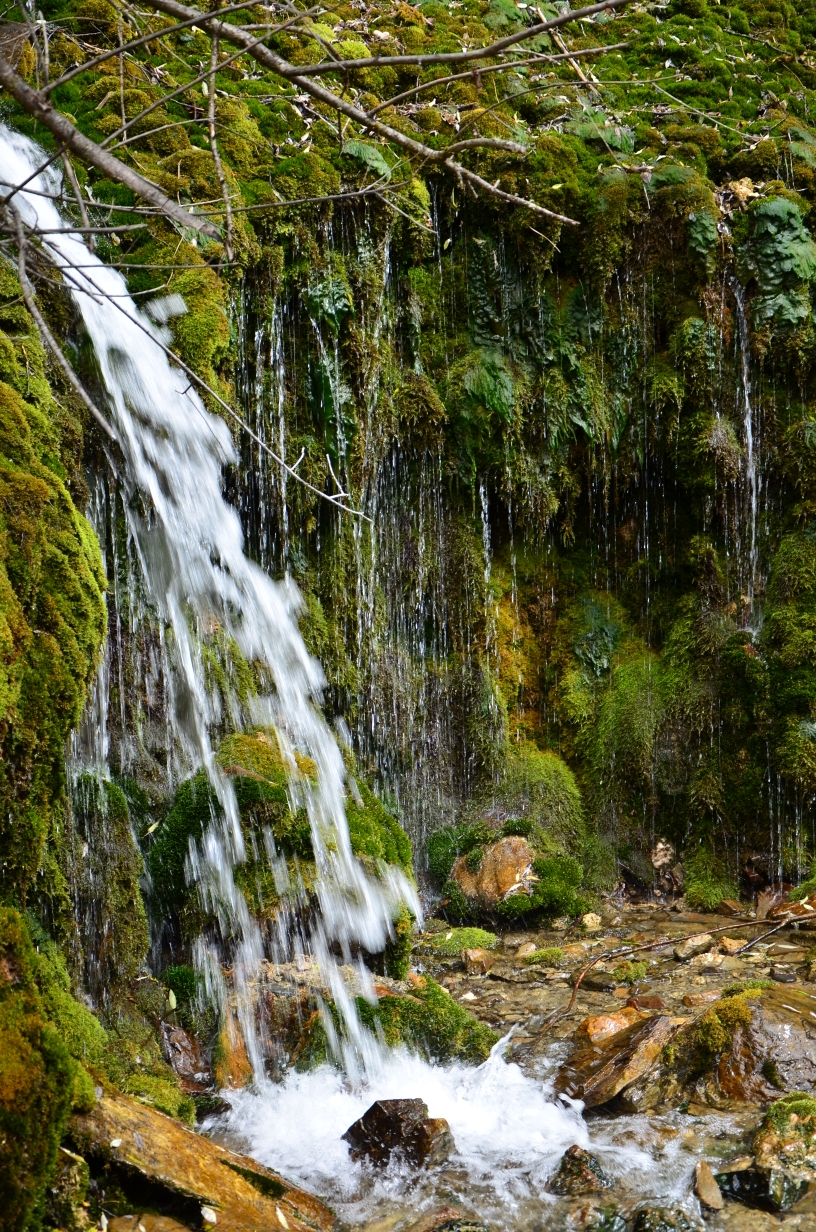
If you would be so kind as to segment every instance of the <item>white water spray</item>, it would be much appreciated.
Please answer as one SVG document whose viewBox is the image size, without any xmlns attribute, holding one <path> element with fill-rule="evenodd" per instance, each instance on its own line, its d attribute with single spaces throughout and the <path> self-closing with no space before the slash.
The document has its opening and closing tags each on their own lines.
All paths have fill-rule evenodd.
<svg viewBox="0 0 816 1232">
<path fill-rule="evenodd" d="M 275 688 L 253 704 L 255 720 L 276 726 L 293 771 L 292 792 L 308 810 L 317 872 L 316 892 L 321 912 L 310 943 L 350 1031 L 340 1046 L 347 1066 L 364 1065 L 376 1051 L 376 1042 L 361 1029 L 329 949 L 338 942 L 348 962 L 354 944 L 376 953 L 385 946 L 395 911 L 402 900 L 419 914 L 419 901 L 403 875 L 392 871 L 383 881 L 368 876 L 352 854 L 344 810 L 344 768 L 341 753 L 319 710 L 323 677 L 319 664 L 309 656 L 295 621 L 301 602 L 295 587 L 275 583 L 244 554 L 239 514 L 222 499 L 222 472 L 238 458 L 226 422 L 207 411 L 185 375 L 171 364 L 155 339 L 166 340 L 165 331 L 136 307 L 119 272 L 104 265 L 61 217 L 54 202 L 60 193 L 60 178 L 53 169 L 34 175 L 47 158 L 32 141 L 0 125 L 0 163 L 4 185 L 28 184 L 14 199 L 25 223 L 47 233 L 46 247 L 70 289 L 92 343 L 107 396 L 107 408 L 124 463 L 127 517 L 142 575 L 159 620 L 171 634 L 173 670 L 168 683 L 176 738 L 189 769 L 204 766 L 223 809 L 190 851 L 189 869 L 230 946 L 241 1023 L 257 1078 L 263 1075 L 263 1056 L 257 1040 L 249 987 L 259 974 L 264 956 L 259 929 L 234 881 L 233 869 L 246 855 L 233 789 L 217 771 L 209 731 L 222 714 L 206 686 L 200 646 L 200 633 L 218 627 L 237 644 L 246 661 L 262 664 Z M 317 769 L 314 782 L 296 778 L 294 749 L 313 759 Z M 215 972 L 218 956 L 199 945 L 199 958 L 206 971 Z"/>
</svg>

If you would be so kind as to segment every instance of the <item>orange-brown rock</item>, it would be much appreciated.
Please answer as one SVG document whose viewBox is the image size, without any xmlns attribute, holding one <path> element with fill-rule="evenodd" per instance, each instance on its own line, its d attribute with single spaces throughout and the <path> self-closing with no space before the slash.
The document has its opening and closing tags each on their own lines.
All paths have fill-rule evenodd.
<svg viewBox="0 0 816 1232">
<path fill-rule="evenodd" d="M 749 941 L 749 937 L 739 938 L 724 937 L 719 938 L 719 948 L 721 952 L 726 955 L 734 955 Z"/>
<path fill-rule="evenodd" d="M 576 1032 L 576 1042 L 594 1044 L 606 1039 L 642 1020 L 645 1016 L 632 1006 L 625 1006 L 620 1010 L 610 1013 L 587 1017 L 579 1025 Z"/>
<path fill-rule="evenodd" d="M 462 950 L 462 955 L 468 974 L 474 975 L 485 974 L 491 969 L 495 962 L 495 955 L 482 948 Z"/>
<path fill-rule="evenodd" d="M 478 869 L 475 873 L 467 869 L 467 856 L 459 856 L 453 867 L 451 876 L 468 898 L 484 909 L 491 908 L 512 893 L 530 893 L 535 881 L 532 871 L 532 852 L 525 838 L 518 836 L 508 836 L 501 839 L 486 849 Z"/>
<path fill-rule="evenodd" d="M 721 989 L 708 989 L 697 993 L 690 993 L 685 995 L 682 1000 L 683 1005 L 687 1007 L 696 1007 L 708 1005 L 720 999 L 722 995 Z"/>
<path fill-rule="evenodd" d="M 556 1078 L 556 1090 L 584 1101 L 586 1107 L 594 1107 L 606 1103 L 653 1068 L 666 1044 L 670 1042 L 678 1028 L 677 1021 L 661 1015 L 638 1022 L 601 1043 L 578 1049 L 562 1067 Z"/>
<path fill-rule="evenodd" d="M 241 1029 L 234 1014 L 230 1012 L 226 1017 L 214 1049 L 214 1063 L 213 1067 L 215 1082 L 219 1088 L 239 1088 L 247 1085 L 253 1077 L 252 1070 Z"/>
<path fill-rule="evenodd" d="M 180 1122 L 114 1091 L 103 1095 L 90 1113 L 72 1117 L 69 1134 L 84 1157 L 94 1156 L 104 1161 L 110 1170 L 153 1193 L 163 1189 L 171 1196 L 192 1200 L 213 1215 L 219 1232 L 267 1232 L 289 1228 L 289 1232 L 333 1232 L 336 1217 L 321 1201 L 249 1158 L 232 1152 L 183 1126 Z M 166 1225 L 149 1229 L 145 1223 L 146 1232 L 170 1232 Z M 214 1221 L 202 1215 L 208 1226 Z"/>
</svg>

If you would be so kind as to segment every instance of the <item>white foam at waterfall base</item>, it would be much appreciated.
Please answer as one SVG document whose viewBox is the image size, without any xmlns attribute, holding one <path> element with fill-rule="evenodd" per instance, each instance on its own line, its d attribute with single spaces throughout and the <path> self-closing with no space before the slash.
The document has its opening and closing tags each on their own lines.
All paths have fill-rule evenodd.
<svg viewBox="0 0 816 1232">
<path fill-rule="evenodd" d="M 432 1065 L 402 1049 L 389 1053 L 363 1082 L 352 1082 L 328 1065 L 308 1073 L 291 1073 L 279 1084 L 268 1082 L 253 1090 L 223 1092 L 231 1110 L 207 1127 L 224 1141 L 321 1196 L 351 1225 L 382 1219 L 400 1223 L 443 1204 L 452 1204 L 496 1228 L 558 1228 L 566 1214 L 564 1203 L 545 1189 L 563 1154 L 573 1143 L 592 1150 L 616 1183 L 609 1200 L 644 1201 L 651 1195 L 660 1205 L 688 1203 L 693 1157 L 682 1149 L 683 1140 L 673 1127 L 665 1140 L 656 1121 L 643 1117 L 617 1118 L 588 1127 L 579 1104 L 555 1098 L 547 1078 L 535 1078 L 504 1058 L 507 1039 L 497 1044 L 488 1060 L 480 1066 Z M 458 1151 L 448 1164 L 428 1171 L 412 1169 L 397 1162 L 382 1170 L 351 1160 L 342 1134 L 376 1099 L 423 1098 L 432 1116 L 448 1120 Z"/>
</svg>

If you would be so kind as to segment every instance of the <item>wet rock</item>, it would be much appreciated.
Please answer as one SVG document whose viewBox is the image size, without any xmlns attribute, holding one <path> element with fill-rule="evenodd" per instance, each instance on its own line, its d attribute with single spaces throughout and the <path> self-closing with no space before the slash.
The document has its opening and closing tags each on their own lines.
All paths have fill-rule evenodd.
<svg viewBox="0 0 816 1232">
<path fill-rule="evenodd" d="M 613 992 L 618 985 L 617 981 L 611 973 L 600 971 L 596 969 L 592 969 L 586 974 L 581 982 L 581 987 L 589 991 L 606 992 Z M 575 983 L 580 975 L 580 970 L 572 976 L 572 982 Z"/>
<path fill-rule="evenodd" d="M 108 1232 L 188 1232 L 186 1225 L 180 1223 L 176 1220 L 168 1216 L 146 1213 L 119 1216 L 107 1222 Z"/>
<path fill-rule="evenodd" d="M 468 974 L 473 975 L 477 975 L 486 974 L 495 963 L 495 955 L 485 949 L 479 948 L 467 949 L 462 951 L 462 957 Z"/>
<path fill-rule="evenodd" d="M 796 982 L 796 976 L 790 971 L 778 966 L 771 966 L 769 973 L 769 978 L 781 984 L 788 984 Z"/>
<path fill-rule="evenodd" d="M 768 946 L 767 953 L 770 958 L 782 960 L 788 962 L 803 962 L 807 954 L 801 946 L 787 942 L 778 942 Z"/>
<path fill-rule="evenodd" d="M 633 1226 L 633 1232 L 697 1232 L 701 1225 L 692 1221 L 686 1213 L 681 1210 L 676 1210 L 654 1207 L 645 1207 L 638 1211 Z"/>
<path fill-rule="evenodd" d="M 644 994 L 631 997 L 627 1000 L 626 1005 L 641 1011 L 664 1011 L 667 1007 L 666 1003 L 660 996 L 652 994 Z"/>
<path fill-rule="evenodd" d="M 720 901 L 717 910 L 717 914 L 725 916 L 739 916 L 745 913 L 746 909 L 740 901 L 724 899 Z"/>
<path fill-rule="evenodd" d="M 696 1166 L 694 1191 L 702 1204 L 713 1210 L 720 1210 L 724 1205 L 724 1199 L 710 1166 L 706 1161 L 700 1161 Z"/>
<path fill-rule="evenodd" d="M 89 1186 L 89 1170 L 85 1159 L 62 1146 L 58 1151 L 55 1170 L 46 1194 L 46 1217 L 49 1226 L 62 1229 L 66 1232 L 85 1232 L 90 1222 L 87 1212 L 83 1205 Z"/>
<path fill-rule="evenodd" d="M 259 1227 L 282 1228 L 281 1213 L 290 1232 L 333 1232 L 336 1217 L 321 1201 L 249 1158 L 232 1152 L 184 1127 L 181 1123 L 117 1092 L 103 1094 L 90 1114 L 74 1115 L 68 1127 L 73 1144 L 86 1158 L 95 1159 L 133 1189 L 151 1193 L 151 1205 L 159 1204 L 164 1193 L 168 1205 L 215 1209 L 219 1232 L 255 1232 Z"/>
<path fill-rule="evenodd" d="M 721 937 L 719 941 L 719 948 L 721 953 L 728 956 L 732 956 L 738 952 L 747 942 L 747 938 L 741 938 Z"/>
<path fill-rule="evenodd" d="M 549 1183 L 549 1190 L 556 1194 L 570 1196 L 598 1192 L 611 1187 L 612 1183 L 605 1175 L 598 1160 L 578 1145 L 574 1145 L 567 1150 L 562 1158 L 558 1169 Z"/>
<path fill-rule="evenodd" d="M 677 1025 L 672 1019 L 661 1015 L 635 1024 L 600 1044 L 578 1049 L 562 1067 L 556 1078 L 556 1090 L 572 1097 L 583 1099 L 587 1107 L 594 1107 L 607 1102 L 652 1069 L 665 1046 L 670 1042 L 677 1030 Z"/>
<path fill-rule="evenodd" d="M 603 924 L 601 916 L 594 912 L 588 912 L 582 918 L 582 925 L 587 932 L 597 932 L 602 928 Z"/>
<path fill-rule="evenodd" d="M 219 1057 L 214 1067 L 215 1084 L 219 1089 L 230 1088 L 237 1088 L 245 1086 L 252 1080 L 253 1074 L 242 1032 L 235 1014 L 231 1010 L 226 1014 L 214 1053 Z"/>
<path fill-rule="evenodd" d="M 611 1013 L 587 1017 L 579 1025 L 576 1032 L 576 1041 L 583 1045 L 588 1041 L 591 1044 L 598 1043 L 610 1037 L 640 1021 L 645 1016 L 637 1009 L 630 1006 L 625 1006 L 619 1010 Z"/>
<path fill-rule="evenodd" d="M 432 1166 L 445 1160 L 454 1152 L 455 1146 L 448 1122 L 441 1118 L 429 1118 L 427 1105 L 420 1099 L 377 1100 L 341 1137 L 349 1143 L 352 1160 L 366 1159 L 378 1166 L 387 1165 L 394 1151 L 398 1151 L 414 1166 Z"/>
<path fill-rule="evenodd" d="M 459 886 L 467 898 L 483 909 L 492 909 L 509 894 L 531 893 L 536 880 L 532 871 L 532 851 L 525 838 L 518 836 L 509 836 L 501 839 L 485 850 L 478 870 L 474 873 L 467 867 L 467 856 L 460 856 L 453 865 L 451 877 Z"/>
<path fill-rule="evenodd" d="M 442 1206 L 429 1213 L 416 1222 L 409 1225 L 404 1232 L 489 1232 L 488 1226 L 468 1216 L 458 1208 L 451 1206 Z"/>
<path fill-rule="evenodd" d="M 673 951 L 674 956 L 677 961 L 688 961 L 699 955 L 708 953 L 716 944 L 714 937 L 707 933 L 703 933 L 689 938 L 675 947 Z"/>
<path fill-rule="evenodd" d="M 780 891 L 768 890 L 764 890 L 759 893 L 757 897 L 756 910 L 756 919 L 761 920 L 767 918 L 774 910 L 786 902 L 786 895 Z"/>
<path fill-rule="evenodd" d="M 162 1021 L 160 1025 L 160 1041 L 165 1060 L 169 1063 L 181 1080 L 182 1089 L 189 1093 L 203 1092 L 212 1086 L 212 1076 L 205 1052 L 199 1042 L 180 1026 Z"/>
<path fill-rule="evenodd" d="M 685 1007 L 696 1007 L 708 1005 L 719 1000 L 722 995 L 721 989 L 709 989 L 696 993 L 692 993 L 684 995 L 682 1002 Z"/>
<path fill-rule="evenodd" d="M 524 942 L 516 951 L 515 957 L 518 959 L 523 959 L 529 955 L 536 952 L 537 947 L 535 942 Z"/>
</svg>

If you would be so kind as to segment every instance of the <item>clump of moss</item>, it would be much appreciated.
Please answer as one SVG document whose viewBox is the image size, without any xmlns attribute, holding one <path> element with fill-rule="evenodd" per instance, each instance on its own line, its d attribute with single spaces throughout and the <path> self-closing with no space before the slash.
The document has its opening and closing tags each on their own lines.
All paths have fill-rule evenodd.
<svg viewBox="0 0 816 1232">
<path fill-rule="evenodd" d="M 648 963 L 641 961 L 631 961 L 627 960 L 618 965 L 615 969 L 613 973 L 614 978 L 621 984 L 633 985 L 641 981 L 646 977 L 648 970 Z"/>
<path fill-rule="evenodd" d="M 483 822 L 472 824 L 465 824 L 455 827 L 443 827 L 431 835 L 426 846 L 426 854 L 429 868 L 434 877 L 441 883 L 447 883 L 454 864 L 460 855 L 470 855 L 477 852 L 479 862 L 484 848 L 488 843 L 496 840 L 499 835 Z"/>
<path fill-rule="evenodd" d="M 540 964 L 547 966 L 557 966 L 564 960 L 564 951 L 559 947 L 544 947 L 533 952 L 525 956 L 524 962 L 531 965 Z"/>
<path fill-rule="evenodd" d="M 438 955 L 451 957 L 457 955 L 464 949 L 493 949 L 498 943 L 498 937 L 493 933 L 477 927 L 466 927 L 464 928 L 455 928 L 444 934 L 437 934 L 431 942 L 431 946 Z"/>
<path fill-rule="evenodd" d="M 412 850 L 410 840 L 395 817 L 391 814 L 366 783 L 358 779 L 355 783 L 357 798 L 347 799 L 346 812 L 352 848 L 355 854 L 375 862 L 380 861 L 400 867 L 411 876 L 412 872 Z"/>
<path fill-rule="evenodd" d="M 160 1111 L 189 1125 L 194 1126 L 196 1110 L 194 1101 L 180 1090 L 178 1083 L 173 1078 L 134 1070 L 125 1081 L 125 1092 L 135 1097 L 141 1102 L 154 1107 Z"/>
<path fill-rule="evenodd" d="M 684 859 L 684 895 L 689 906 L 696 910 L 714 911 L 723 899 L 732 899 L 739 898 L 739 892 L 722 861 L 708 851 L 702 850 Z"/>
<path fill-rule="evenodd" d="M 356 998 L 356 1008 L 361 1021 L 372 1033 L 382 1038 L 390 1048 L 404 1046 L 430 1060 L 445 1062 L 456 1060 L 477 1064 L 485 1060 L 499 1037 L 488 1027 L 477 1020 L 430 977 L 425 977 L 424 984 L 413 989 L 410 996 L 383 996 L 374 1006 L 362 998 Z M 331 1060 L 324 1025 L 316 1021 L 310 1032 L 310 1037 L 298 1060 L 298 1069 L 308 1069 Z M 330 1011 L 337 1020 L 337 1010 L 332 1006 Z"/>
<path fill-rule="evenodd" d="M 410 968 L 414 931 L 416 922 L 412 914 L 403 905 L 393 924 L 394 935 L 387 944 L 383 960 L 385 971 L 387 975 L 394 979 L 403 980 L 407 978 Z"/>
<path fill-rule="evenodd" d="M 58 1030 L 46 1021 L 45 1005 L 36 985 L 37 960 L 23 918 L 13 909 L 0 908 L 0 1189 L 3 1195 L 3 1226 L 13 1232 L 39 1227 L 44 1211 L 46 1189 L 54 1170 L 58 1148 L 71 1106 L 79 1066 L 70 1056 Z"/>
<path fill-rule="evenodd" d="M 563 855 L 534 860 L 533 870 L 538 880 L 531 895 L 523 894 L 512 895 L 500 902 L 496 909 L 498 914 L 511 918 L 536 913 L 548 918 L 554 918 L 580 915 L 591 909 L 591 901 L 584 895 L 578 893 L 584 874 L 581 864 L 573 857 Z"/>
<path fill-rule="evenodd" d="M 749 1027 L 752 1020 L 752 1008 L 746 1003 L 745 994 L 733 994 L 724 997 L 707 1011 L 692 1027 L 686 1041 L 686 1051 L 689 1058 L 691 1075 L 705 1072 L 716 1062 L 717 1058 L 730 1048 L 736 1029 Z"/>
<path fill-rule="evenodd" d="M 734 982 L 728 985 L 723 988 L 722 993 L 723 997 L 736 996 L 776 987 L 773 981 L 759 978 Z"/>
<path fill-rule="evenodd" d="M 773 1103 L 768 1109 L 760 1125 L 760 1129 L 771 1128 L 778 1134 L 788 1134 L 792 1132 L 800 1136 L 811 1136 L 816 1126 L 816 1098 L 805 1092 L 790 1092 Z"/>
</svg>

